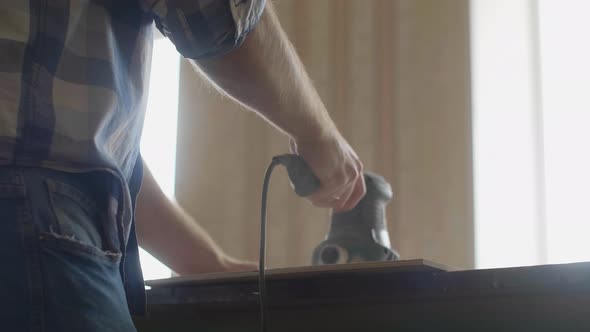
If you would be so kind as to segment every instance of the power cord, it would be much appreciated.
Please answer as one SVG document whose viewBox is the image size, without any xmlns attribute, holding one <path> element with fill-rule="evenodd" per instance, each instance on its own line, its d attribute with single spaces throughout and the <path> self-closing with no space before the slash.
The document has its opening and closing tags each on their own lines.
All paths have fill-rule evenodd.
<svg viewBox="0 0 590 332">
<path fill-rule="evenodd" d="M 305 197 L 310 195 L 320 187 L 320 182 L 311 170 L 306 161 L 297 155 L 289 154 L 275 156 L 268 167 L 265 174 L 262 191 L 261 206 L 260 235 L 259 270 L 259 296 L 260 308 L 261 332 L 267 332 L 267 319 L 268 315 L 267 308 L 265 269 L 267 225 L 266 217 L 268 188 L 271 175 L 275 167 L 280 164 L 285 166 L 292 184 L 293 184 L 295 193 L 301 197 Z"/>
<path fill-rule="evenodd" d="M 259 292 L 260 316 L 261 332 L 267 332 L 267 324 L 266 319 L 267 315 L 266 298 L 265 262 L 266 254 L 266 228 L 267 224 L 266 217 L 267 204 L 268 188 L 272 172 L 279 162 L 276 158 L 273 158 L 266 171 L 263 184 L 261 203 L 260 237 L 259 268 Z"/>
</svg>

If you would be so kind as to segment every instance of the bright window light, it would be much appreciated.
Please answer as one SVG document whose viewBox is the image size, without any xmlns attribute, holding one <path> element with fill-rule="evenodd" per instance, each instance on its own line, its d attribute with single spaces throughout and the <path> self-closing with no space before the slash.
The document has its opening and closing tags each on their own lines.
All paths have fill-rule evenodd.
<svg viewBox="0 0 590 332">
<path fill-rule="evenodd" d="M 590 0 L 471 0 L 472 58 L 475 196 L 476 264 L 478 268 L 590 261 L 590 247 L 588 237 L 590 230 L 590 216 L 588 188 L 590 188 L 590 155 L 587 151 L 590 139 L 590 44 L 586 42 L 590 22 L 587 17 L 590 12 Z"/>
<path fill-rule="evenodd" d="M 167 196 L 172 199 L 174 195 L 176 149 L 179 79 L 180 57 L 174 46 L 167 38 L 157 38 L 154 43 L 148 103 L 141 143 L 141 150 L 142 156 L 157 182 Z M 154 279 L 171 277 L 171 270 L 140 247 L 140 259 L 145 280 Z"/>
<path fill-rule="evenodd" d="M 494 267 L 538 264 L 538 249 L 535 235 L 538 222 L 538 202 L 535 193 L 537 175 L 536 161 L 535 112 L 534 69 L 532 61 L 533 49 L 531 42 L 531 0 L 471 0 L 473 109 L 475 226 L 476 262 L 477 267 Z"/>
<path fill-rule="evenodd" d="M 154 43 L 148 103 L 141 144 L 141 152 L 143 157 L 156 180 L 166 195 L 172 199 L 174 195 L 177 127 L 180 57 L 174 46 L 167 38 L 157 38 Z"/>
<path fill-rule="evenodd" d="M 561 263 L 577 261 L 590 261 L 590 242 L 588 238 L 590 231 L 590 154 L 588 150 L 590 143 L 590 45 L 587 41 L 590 30 L 590 21 L 588 17 L 590 10 L 590 0 L 539 0 L 544 117 L 544 127 L 546 155 L 547 221 L 547 232 L 549 263 Z"/>
</svg>

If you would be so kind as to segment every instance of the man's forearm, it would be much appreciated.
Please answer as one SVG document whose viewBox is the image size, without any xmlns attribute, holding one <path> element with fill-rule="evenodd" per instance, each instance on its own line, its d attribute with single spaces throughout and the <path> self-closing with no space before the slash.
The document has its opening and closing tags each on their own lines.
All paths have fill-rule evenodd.
<svg viewBox="0 0 590 332">
<path fill-rule="evenodd" d="M 193 62 L 211 81 L 227 94 L 261 115 L 290 136 L 293 151 L 305 159 L 321 182 L 321 188 L 308 198 L 317 206 L 333 208 L 337 211 L 349 210 L 355 206 L 365 193 L 365 188 L 362 164 L 354 151 L 338 131 L 307 74 L 287 36 L 280 26 L 271 2 L 267 0 L 267 5 L 258 23 L 240 47 L 223 56 L 205 60 L 200 60 Z"/>
<path fill-rule="evenodd" d="M 334 125 L 286 35 L 280 25 L 270 1 L 268 1 L 267 6 L 258 23 L 239 48 L 221 57 L 193 62 L 204 72 L 207 77 L 232 97 L 260 114 L 297 141 L 304 141 L 309 137 L 316 139 L 335 132 Z"/>
<path fill-rule="evenodd" d="M 143 184 L 137 202 L 136 217 L 138 238 L 141 246 L 153 254 L 178 274 L 188 274 L 245 270 L 256 270 L 256 265 L 240 261 L 226 254 L 197 222 L 181 208 L 167 198 L 161 190 L 147 167 L 145 167 Z"/>
</svg>

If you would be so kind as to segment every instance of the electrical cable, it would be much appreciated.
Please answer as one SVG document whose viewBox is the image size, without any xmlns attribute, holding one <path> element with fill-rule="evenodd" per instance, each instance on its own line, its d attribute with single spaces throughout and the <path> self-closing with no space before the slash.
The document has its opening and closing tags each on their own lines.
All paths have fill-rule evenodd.
<svg viewBox="0 0 590 332">
<path fill-rule="evenodd" d="M 280 162 L 275 158 L 273 158 L 266 171 L 263 184 L 261 202 L 260 238 L 259 265 L 259 294 L 261 332 L 267 332 L 267 320 L 266 289 L 265 271 L 266 245 L 266 228 L 267 224 L 266 217 L 267 203 L 268 189 L 271 175 L 274 169 Z"/>
<path fill-rule="evenodd" d="M 291 154 L 274 156 L 266 171 L 263 184 L 261 203 L 260 240 L 259 267 L 259 293 L 261 328 L 262 332 L 267 332 L 267 322 L 268 314 L 267 307 L 265 271 L 267 225 L 266 216 L 268 189 L 271 175 L 275 167 L 280 164 L 285 166 L 292 184 L 293 184 L 295 193 L 301 197 L 305 197 L 310 195 L 320 187 L 320 181 L 314 174 L 306 162 L 299 156 Z"/>
</svg>

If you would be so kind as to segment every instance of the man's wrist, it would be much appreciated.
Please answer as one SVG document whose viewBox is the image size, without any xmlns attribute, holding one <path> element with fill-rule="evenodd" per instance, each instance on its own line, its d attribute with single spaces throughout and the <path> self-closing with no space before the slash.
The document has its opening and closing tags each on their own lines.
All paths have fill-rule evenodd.
<svg viewBox="0 0 590 332">
<path fill-rule="evenodd" d="M 331 140 L 339 135 L 339 133 L 334 123 L 326 111 L 321 111 L 313 118 L 301 124 L 294 131 L 290 133 L 291 138 L 298 144 L 311 144 L 319 142 Z"/>
<path fill-rule="evenodd" d="M 292 137 L 292 139 L 295 144 L 299 149 L 307 147 L 327 146 L 331 146 L 339 141 L 340 134 L 335 125 L 333 126 L 327 126 L 322 128 L 318 128 L 313 130 L 308 130 L 304 132 L 299 136 Z"/>
</svg>

